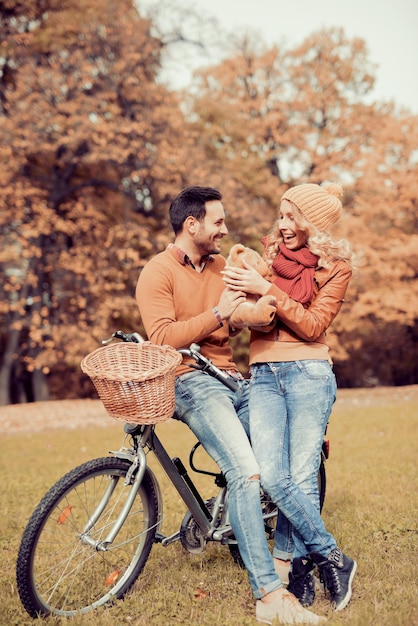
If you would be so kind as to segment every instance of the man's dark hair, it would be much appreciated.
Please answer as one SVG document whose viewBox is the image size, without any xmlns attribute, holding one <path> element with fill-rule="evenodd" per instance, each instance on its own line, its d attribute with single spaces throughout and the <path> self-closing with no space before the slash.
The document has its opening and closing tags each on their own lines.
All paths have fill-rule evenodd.
<svg viewBox="0 0 418 626">
<path fill-rule="evenodd" d="M 190 186 L 181 191 L 172 202 L 169 209 L 169 214 L 172 227 L 176 236 L 182 230 L 184 222 L 189 216 L 195 217 L 197 220 L 202 221 L 206 214 L 205 202 L 222 199 L 222 194 L 217 190 L 210 187 Z"/>
</svg>

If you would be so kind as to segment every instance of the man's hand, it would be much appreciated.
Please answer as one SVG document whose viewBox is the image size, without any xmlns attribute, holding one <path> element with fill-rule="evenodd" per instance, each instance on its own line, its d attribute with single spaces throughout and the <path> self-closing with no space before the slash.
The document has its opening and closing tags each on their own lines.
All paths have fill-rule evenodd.
<svg viewBox="0 0 418 626">
<path fill-rule="evenodd" d="M 221 295 L 220 299 L 216 307 L 223 321 L 224 320 L 228 320 L 238 305 L 246 301 L 246 294 L 241 291 L 237 291 L 225 288 Z"/>
</svg>

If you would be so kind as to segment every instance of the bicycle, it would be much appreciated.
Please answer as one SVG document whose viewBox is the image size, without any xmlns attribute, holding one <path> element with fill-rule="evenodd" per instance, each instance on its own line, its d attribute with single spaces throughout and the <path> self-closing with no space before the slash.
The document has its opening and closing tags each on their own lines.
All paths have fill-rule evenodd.
<svg viewBox="0 0 418 626">
<path fill-rule="evenodd" d="M 228 546 L 234 561 L 242 565 L 236 540 L 229 522 L 227 484 L 222 473 L 197 468 L 193 459 L 200 442 L 194 445 L 189 455 L 189 464 L 192 471 L 214 477 L 217 494 L 204 501 L 179 457 L 170 457 L 157 435 L 155 424 L 124 424 L 125 440 L 129 438 L 129 447 L 123 446 L 109 456 L 90 460 L 69 471 L 44 495 L 32 514 L 21 539 L 16 566 L 17 587 L 22 604 L 32 618 L 53 615 L 70 617 L 90 611 L 124 597 L 135 583 L 145 566 L 154 543 L 167 547 L 178 540 L 189 553 L 196 554 L 203 552 L 209 542 L 218 542 Z M 177 532 L 167 537 L 162 533 L 163 513 L 163 496 L 156 476 L 147 463 L 147 454 L 154 454 L 188 509 Z M 196 364 L 190 366 L 205 372 L 235 390 L 237 382 L 217 368 L 199 352 L 199 346 L 192 344 L 189 348 L 177 351 L 193 358 Z M 260 488 L 260 497 L 267 539 L 273 539 L 278 509 Z M 324 441 L 318 481 L 322 509 L 326 486 L 325 461 L 329 453 Z M 116 331 L 111 337 L 127 342 L 143 342 L 139 334 Z"/>
</svg>

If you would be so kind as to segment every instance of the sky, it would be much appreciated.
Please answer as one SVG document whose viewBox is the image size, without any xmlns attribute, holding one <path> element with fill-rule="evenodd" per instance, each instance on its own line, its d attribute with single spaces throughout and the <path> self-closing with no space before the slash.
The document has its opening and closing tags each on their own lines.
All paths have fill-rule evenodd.
<svg viewBox="0 0 418 626">
<path fill-rule="evenodd" d="M 406 106 L 413 114 L 418 114 L 418 0 L 192 0 L 191 5 L 201 11 L 201 15 L 215 17 L 223 27 L 230 31 L 240 29 L 256 31 L 267 44 L 279 44 L 285 41 L 288 46 L 299 44 L 310 34 L 322 28 L 342 27 L 349 38 L 359 37 L 365 40 L 369 53 L 369 60 L 376 65 L 376 81 L 372 96 L 379 101 L 394 101 L 397 106 Z"/>
</svg>

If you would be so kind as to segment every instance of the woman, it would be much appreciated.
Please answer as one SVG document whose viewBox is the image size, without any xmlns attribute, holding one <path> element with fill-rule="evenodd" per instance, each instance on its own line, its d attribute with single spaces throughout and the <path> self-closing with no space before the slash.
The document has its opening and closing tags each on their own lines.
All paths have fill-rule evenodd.
<svg viewBox="0 0 418 626">
<path fill-rule="evenodd" d="M 328 232 L 329 227 L 339 219 L 342 209 L 342 188 L 338 185 L 301 184 L 286 191 L 281 200 L 279 218 L 269 235 L 263 239 L 265 258 L 274 272 L 273 283 L 268 282 L 252 269 L 224 268 L 224 280 L 230 288 L 260 295 L 275 295 L 277 302 L 277 325 L 267 333 L 252 330 L 250 346 L 251 381 L 250 400 L 250 425 L 252 445 L 260 467 L 262 484 L 282 513 L 278 523 L 273 554 L 277 570 L 283 579 L 283 573 L 290 565 L 289 589 L 304 606 L 310 606 L 316 598 L 313 571 L 316 564 L 335 610 L 342 610 L 349 602 L 356 563 L 339 549 L 333 536 L 327 531 L 320 515 L 317 477 L 322 443 L 336 393 L 336 384 L 325 333 L 340 310 L 352 272 L 350 248 L 345 240 L 336 242 Z"/>
</svg>

